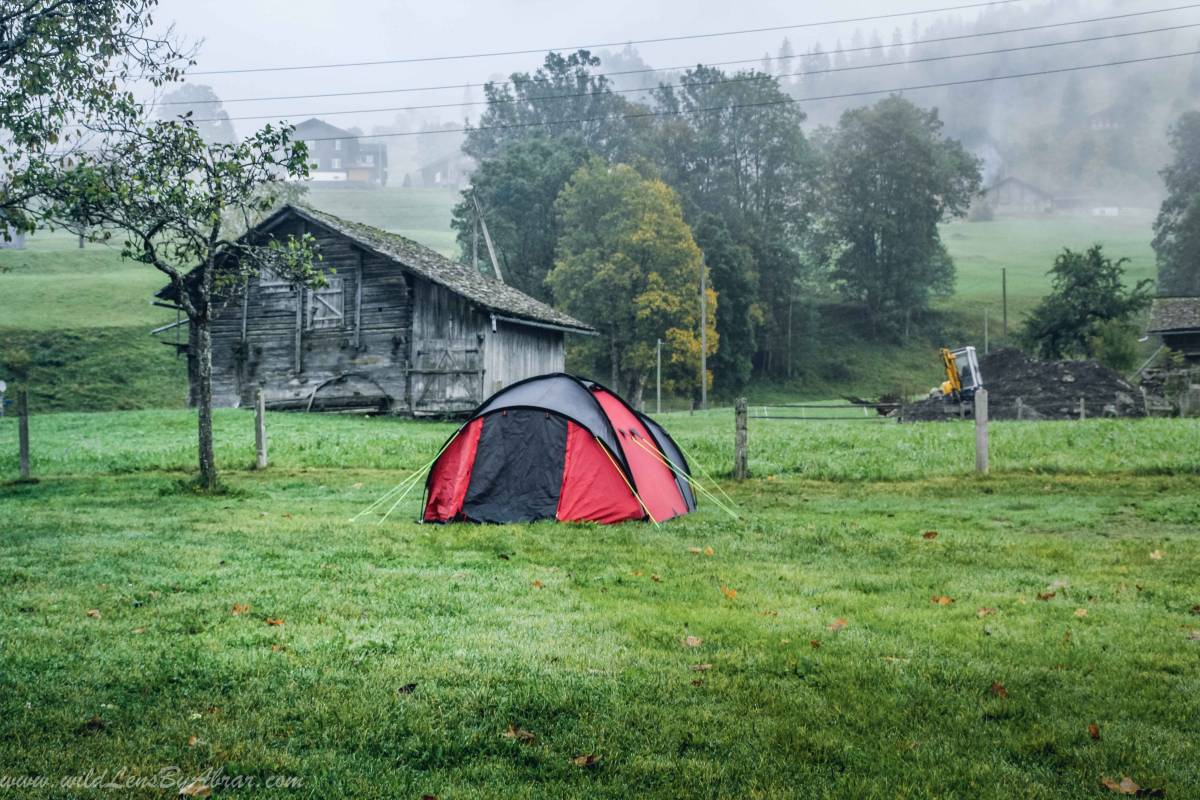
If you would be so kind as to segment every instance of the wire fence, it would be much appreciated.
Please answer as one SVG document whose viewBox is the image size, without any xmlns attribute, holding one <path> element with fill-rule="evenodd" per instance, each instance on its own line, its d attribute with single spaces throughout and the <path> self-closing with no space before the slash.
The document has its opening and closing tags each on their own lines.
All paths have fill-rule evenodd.
<svg viewBox="0 0 1200 800">
<path fill-rule="evenodd" d="M 748 418 L 758 420 L 833 421 L 877 423 L 895 422 L 899 420 L 899 414 L 902 404 L 895 402 L 865 403 L 827 403 L 748 404 Z"/>
</svg>

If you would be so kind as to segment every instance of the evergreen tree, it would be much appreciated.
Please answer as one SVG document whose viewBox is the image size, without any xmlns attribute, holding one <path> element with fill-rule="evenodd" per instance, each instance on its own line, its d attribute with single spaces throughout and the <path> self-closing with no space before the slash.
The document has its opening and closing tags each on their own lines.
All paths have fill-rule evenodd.
<svg viewBox="0 0 1200 800">
<path fill-rule="evenodd" d="M 1173 161 L 1161 172 L 1167 193 L 1154 224 L 1153 246 L 1156 253 L 1158 273 L 1158 291 L 1164 295 L 1200 296 L 1200 112 L 1192 111 L 1183 115 L 1170 129 L 1169 140 L 1174 152 Z"/>
</svg>

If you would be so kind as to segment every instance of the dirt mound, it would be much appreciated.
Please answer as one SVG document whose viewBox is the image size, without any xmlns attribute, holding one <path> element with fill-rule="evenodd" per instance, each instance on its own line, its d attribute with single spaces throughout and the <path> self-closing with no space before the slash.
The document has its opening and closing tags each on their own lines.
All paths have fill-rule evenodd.
<svg viewBox="0 0 1200 800">
<path fill-rule="evenodd" d="M 1141 391 L 1111 370 L 1094 361 L 1036 361 L 1014 348 L 1005 348 L 982 357 L 980 365 L 984 386 L 988 390 L 989 419 L 1078 419 L 1079 401 L 1083 398 L 1086 415 L 1090 417 L 1140 417 L 1146 415 Z M 959 407 L 939 397 L 927 399 L 904 407 L 901 418 L 907 421 L 928 421 L 957 418 Z"/>
</svg>

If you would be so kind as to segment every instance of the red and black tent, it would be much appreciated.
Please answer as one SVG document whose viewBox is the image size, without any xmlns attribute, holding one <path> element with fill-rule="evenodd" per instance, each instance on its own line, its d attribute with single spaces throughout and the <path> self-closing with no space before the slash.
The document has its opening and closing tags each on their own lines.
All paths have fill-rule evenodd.
<svg viewBox="0 0 1200 800">
<path fill-rule="evenodd" d="M 647 519 L 658 522 L 696 510 L 695 498 L 688 483 L 689 469 L 680 449 L 660 425 L 634 409 L 612 391 L 596 383 L 567 374 L 557 373 L 529 378 L 501 390 L 484 402 L 452 437 L 430 470 L 426 483 L 423 519 L 428 522 L 464 521 L 502 523 L 549 519 L 608 523 Z"/>
</svg>

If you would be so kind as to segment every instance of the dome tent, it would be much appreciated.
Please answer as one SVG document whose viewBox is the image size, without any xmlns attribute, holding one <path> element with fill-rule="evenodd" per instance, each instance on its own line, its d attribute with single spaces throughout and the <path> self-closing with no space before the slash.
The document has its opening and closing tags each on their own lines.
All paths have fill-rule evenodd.
<svg viewBox="0 0 1200 800">
<path fill-rule="evenodd" d="M 648 519 L 657 523 L 693 511 L 697 505 L 689 483 L 690 471 L 680 449 L 658 423 L 636 411 L 609 389 L 591 381 L 561 373 L 532 377 L 500 390 L 480 406 L 445 445 L 426 479 L 423 521 L 523 522 L 547 519 L 609 523 Z"/>
</svg>

